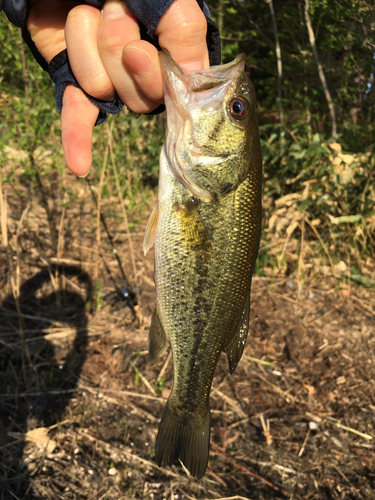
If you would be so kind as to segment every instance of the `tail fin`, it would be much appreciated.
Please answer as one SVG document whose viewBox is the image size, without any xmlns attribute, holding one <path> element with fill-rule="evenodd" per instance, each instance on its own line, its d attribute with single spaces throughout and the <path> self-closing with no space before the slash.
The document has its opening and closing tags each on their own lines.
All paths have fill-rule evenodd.
<svg viewBox="0 0 375 500">
<path fill-rule="evenodd" d="M 173 465 L 179 458 L 191 474 L 199 479 L 203 476 L 206 470 L 209 456 L 210 428 L 210 412 L 208 407 L 203 417 L 196 417 L 191 415 L 179 416 L 170 407 L 170 402 L 168 401 L 164 410 L 156 441 L 155 452 L 155 457 L 159 466 Z"/>
</svg>

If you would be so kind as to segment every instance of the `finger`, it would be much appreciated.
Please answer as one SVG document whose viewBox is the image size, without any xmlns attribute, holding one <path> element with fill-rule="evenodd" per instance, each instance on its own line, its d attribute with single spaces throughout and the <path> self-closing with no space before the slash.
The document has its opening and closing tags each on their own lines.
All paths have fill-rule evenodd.
<svg viewBox="0 0 375 500">
<path fill-rule="evenodd" d="M 75 3 L 70 1 L 60 2 L 60 0 L 32 0 L 29 14 L 27 22 L 27 28 L 38 50 L 48 63 L 53 59 L 53 57 L 66 48 L 64 29 L 65 23 L 70 9 L 76 5 Z"/>
<path fill-rule="evenodd" d="M 125 2 L 117 0 L 107 0 L 102 11 L 102 18 L 99 26 L 98 37 L 98 47 L 100 56 L 104 66 L 118 94 L 123 102 L 133 111 L 139 113 L 146 113 L 156 108 L 158 104 L 146 97 L 140 89 L 131 72 L 127 65 L 123 64 L 122 55 L 124 47 L 130 42 L 140 40 L 140 35 L 138 22 L 135 18 L 128 10 Z"/>
<path fill-rule="evenodd" d="M 159 37 L 159 44 L 170 52 L 173 58 L 188 72 L 209 67 L 209 59 L 206 41 L 207 22 L 204 15 L 195 0 L 176 0 L 162 17 L 155 32 Z M 158 103 L 163 102 L 163 84 L 161 70 L 157 51 L 155 47 L 145 41 L 132 41 L 123 50 L 123 60 L 140 91 L 151 100 Z"/>
<path fill-rule="evenodd" d="M 163 96 L 163 83 L 159 59 L 157 48 L 145 41 L 140 40 L 131 42 L 127 44 L 123 51 L 123 59 L 135 82 L 144 95 L 153 102 L 162 103 L 164 99 Z"/>
<path fill-rule="evenodd" d="M 206 42 L 207 22 L 205 17 L 196 0 L 175 0 L 160 20 L 155 33 L 158 37 L 160 46 L 167 49 L 170 53 L 174 60 L 188 72 L 203 69 L 209 67 L 209 56 Z"/>
<path fill-rule="evenodd" d="M 113 100 L 115 93 L 114 87 L 106 71 L 99 54 L 97 43 L 97 38 L 100 19 L 100 11 L 95 7 L 88 5 L 79 5 L 70 11 L 66 24 L 65 31 L 66 41 L 70 64 L 77 80 L 81 86 L 86 92 L 94 97 L 104 100 Z"/>
<path fill-rule="evenodd" d="M 88 100 L 81 90 L 72 85 L 68 85 L 63 96 L 63 104 L 61 116 L 62 130 L 62 138 L 64 153 L 68 168 L 75 174 L 79 176 L 86 176 L 91 167 L 92 161 L 92 135 L 94 126 L 100 110 L 92 103 Z"/>
</svg>

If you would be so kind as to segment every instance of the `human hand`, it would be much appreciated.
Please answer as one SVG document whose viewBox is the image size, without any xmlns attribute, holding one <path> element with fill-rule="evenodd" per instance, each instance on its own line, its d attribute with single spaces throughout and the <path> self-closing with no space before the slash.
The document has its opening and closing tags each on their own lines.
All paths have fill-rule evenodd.
<svg viewBox="0 0 375 500">
<path fill-rule="evenodd" d="M 91 96 L 104 100 L 113 100 L 116 91 L 123 103 L 136 113 L 148 113 L 155 109 L 163 100 L 163 84 L 157 48 L 140 38 L 138 21 L 127 9 L 125 2 L 117 0 L 107 0 L 101 11 L 93 6 L 57 0 L 32 0 L 27 26 L 33 40 L 39 51 L 49 63 L 58 52 L 67 48 L 71 67 L 81 87 Z M 188 72 L 209 67 L 209 61 L 206 39 L 207 22 L 196 0 L 175 0 L 162 17 L 155 31 L 161 47 L 167 49 L 175 60 Z M 72 85 L 68 85 L 64 93 L 61 117 L 62 123 L 62 140 L 66 161 L 70 170 L 77 175 L 84 176 L 90 171 L 92 160 L 92 133 L 98 114 L 98 108 L 86 98 L 83 92 Z"/>
</svg>

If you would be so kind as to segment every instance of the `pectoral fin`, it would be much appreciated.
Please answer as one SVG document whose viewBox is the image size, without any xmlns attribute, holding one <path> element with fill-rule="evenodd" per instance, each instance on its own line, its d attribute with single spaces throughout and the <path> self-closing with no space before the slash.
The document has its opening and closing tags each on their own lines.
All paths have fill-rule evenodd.
<svg viewBox="0 0 375 500">
<path fill-rule="evenodd" d="M 156 236 L 156 231 L 158 219 L 158 203 L 156 203 L 152 211 L 146 227 L 145 235 L 144 239 L 143 246 L 144 255 L 146 255 L 149 249 L 154 245 Z"/>
<path fill-rule="evenodd" d="M 168 340 L 165 333 L 164 329 L 160 320 L 157 304 L 156 305 L 152 317 L 148 340 L 148 345 L 150 357 L 152 362 L 154 362 L 162 352 L 168 344 Z"/>
<path fill-rule="evenodd" d="M 250 291 L 249 291 L 245 304 L 244 308 L 239 321 L 236 329 L 232 338 L 228 343 L 225 349 L 227 355 L 229 366 L 230 372 L 232 375 L 238 363 L 241 358 L 245 345 L 249 326 L 250 306 Z"/>
<path fill-rule="evenodd" d="M 211 253 L 212 249 L 210 238 L 197 206 L 197 201 L 192 197 L 184 206 L 176 205 L 175 208 L 180 218 L 181 227 L 183 228 L 183 232 L 185 236 L 185 243 L 190 252 L 191 251 L 202 253 Z"/>
</svg>

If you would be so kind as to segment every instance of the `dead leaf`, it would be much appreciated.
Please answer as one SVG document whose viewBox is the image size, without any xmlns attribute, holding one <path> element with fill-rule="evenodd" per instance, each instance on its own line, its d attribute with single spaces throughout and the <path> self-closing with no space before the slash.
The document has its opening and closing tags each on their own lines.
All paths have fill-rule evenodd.
<svg viewBox="0 0 375 500">
<path fill-rule="evenodd" d="M 56 442 L 48 437 L 48 429 L 44 427 L 36 428 L 28 431 L 25 435 L 25 441 L 27 441 L 35 444 L 39 449 L 43 449 L 47 454 L 51 454 L 57 446 L 57 442 Z"/>
<path fill-rule="evenodd" d="M 308 391 L 310 395 L 314 395 L 316 392 L 316 391 L 315 387 L 307 384 L 303 384 L 304 386 Z"/>
<path fill-rule="evenodd" d="M 288 236 L 290 237 L 298 226 L 299 226 L 299 223 L 296 221 L 294 221 L 288 226 L 286 231 Z"/>
<path fill-rule="evenodd" d="M 340 261 L 339 263 L 335 265 L 335 268 L 336 272 L 343 273 L 345 273 L 347 270 L 347 266 L 345 262 L 344 261 Z"/>
<path fill-rule="evenodd" d="M 330 149 L 338 153 L 341 153 L 342 152 L 342 148 L 340 144 L 338 143 L 332 143 L 328 145 Z"/>
<path fill-rule="evenodd" d="M 346 154 L 338 154 L 338 156 L 345 164 L 350 165 L 352 164 L 355 159 L 356 158 L 352 155 Z"/>
<path fill-rule="evenodd" d="M 15 149 L 10 146 L 5 146 L 3 149 L 9 159 L 15 159 L 20 160 L 29 158 L 28 157 L 28 153 L 25 151 L 20 149 L 20 150 Z"/>
</svg>

